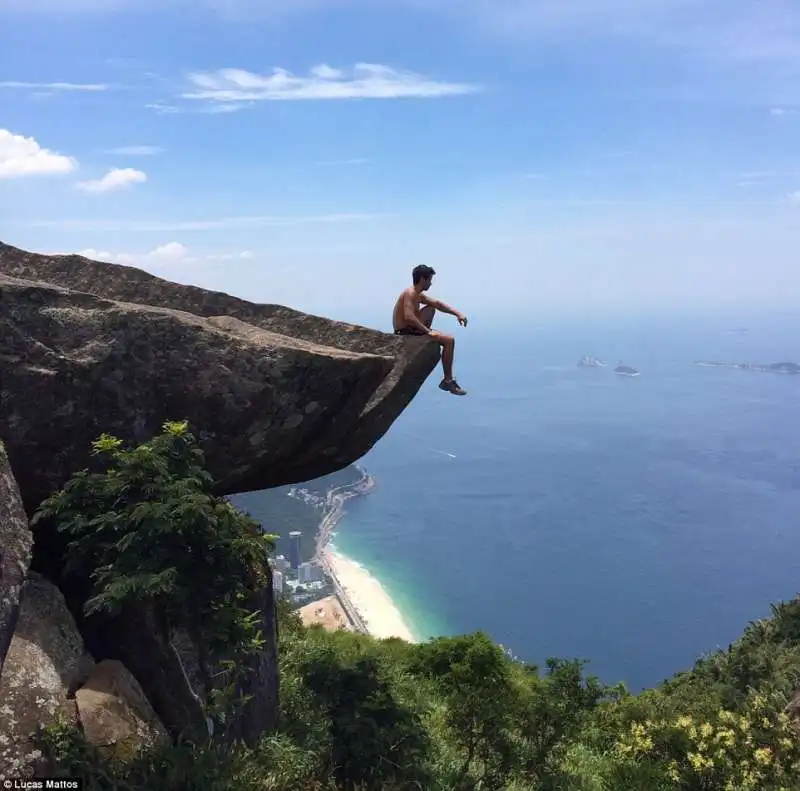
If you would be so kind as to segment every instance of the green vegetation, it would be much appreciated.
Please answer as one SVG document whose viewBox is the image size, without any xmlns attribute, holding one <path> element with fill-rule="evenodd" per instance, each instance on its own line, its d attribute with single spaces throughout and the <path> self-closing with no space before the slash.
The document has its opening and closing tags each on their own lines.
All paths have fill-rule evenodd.
<svg viewBox="0 0 800 791">
<path fill-rule="evenodd" d="M 697 663 L 696 668 L 636 697 L 586 675 L 581 662 L 550 660 L 544 670 L 511 660 L 483 634 L 437 639 L 421 645 L 304 627 L 282 602 L 278 606 L 281 689 L 278 727 L 253 747 L 224 743 L 225 707 L 236 705 L 235 694 L 216 706 L 221 735 L 203 744 L 180 743 L 143 754 L 124 764 L 104 759 L 67 725 L 59 723 L 41 733 L 42 746 L 64 776 L 83 777 L 85 789 L 294 791 L 307 790 L 544 791 L 797 791 L 800 787 L 800 735 L 786 708 L 800 684 L 800 599 L 776 607 L 770 619 L 750 625 L 738 643 Z M 209 493 L 210 482 L 202 470 L 202 458 L 184 424 L 166 424 L 163 436 L 127 452 L 115 438 L 101 437 L 94 449 L 108 461 L 105 472 L 79 474 L 40 511 L 71 536 L 70 561 L 76 572 L 90 575 L 95 588 L 86 608 L 109 611 L 134 602 L 156 608 L 166 625 L 182 624 L 235 666 L 260 646 L 246 594 L 269 576 L 264 564 L 269 543 L 257 536 L 253 521 Z"/>
<path fill-rule="evenodd" d="M 161 436 L 127 451 L 120 440 L 105 434 L 92 444 L 92 454 L 104 469 L 100 472 L 81 471 L 40 506 L 32 521 L 33 526 L 48 519 L 69 536 L 65 572 L 91 579 L 93 591 L 84 608 L 85 614 L 119 614 L 126 606 L 137 604 L 147 608 L 166 643 L 172 630 L 183 629 L 200 649 L 199 668 L 216 704 L 208 714 L 221 723 L 232 713 L 231 706 L 248 702 L 234 693 L 248 664 L 246 659 L 264 645 L 256 623 L 258 614 L 247 609 L 252 593 L 271 582 L 267 558 L 275 537 L 261 532 L 260 526 L 225 500 L 210 495 L 212 480 L 202 465 L 203 457 L 185 423 L 167 422 Z"/>
</svg>

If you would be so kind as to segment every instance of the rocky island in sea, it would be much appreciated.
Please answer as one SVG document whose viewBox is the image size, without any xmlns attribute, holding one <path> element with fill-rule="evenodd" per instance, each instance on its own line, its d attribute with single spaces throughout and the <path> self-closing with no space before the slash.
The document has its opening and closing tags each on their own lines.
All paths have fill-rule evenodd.
<svg viewBox="0 0 800 791">
<path fill-rule="evenodd" d="M 629 366 L 620 364 L 614 369 L 614 373 L 618 375 L 631 377 L 640 375 L 640 372 L 634 368 Z"/>
<path fill-rule="evenodd" d="M 603 361 L 595 357 L 586 355 L 582 357 L 578 363 L 578 367 L 604 367 L 607 365 Z"/>
<path fill-rule="evenodd" d="M 800 374 L 800 364 L 792 362 L 780 362 L 769 364 L 736 363 L 715 361 L 699 361 L 694 364 L 704 367 L 720 367 L 751 371 L 795 375 Z"/>
</svg>

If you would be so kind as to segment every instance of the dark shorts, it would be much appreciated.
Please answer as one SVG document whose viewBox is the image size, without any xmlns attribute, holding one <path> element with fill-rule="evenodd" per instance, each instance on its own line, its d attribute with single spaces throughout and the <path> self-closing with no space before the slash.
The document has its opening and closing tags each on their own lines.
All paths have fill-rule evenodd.
<svg viewBox="0 0 800 791">
<path fill-rule="evenodd" d="M 413 327 L 404 327 L 395 330 L 393 334 L 399 335 L 403 335 L 420 336 L 427 335 L 427 333 Z"/>
</svg>

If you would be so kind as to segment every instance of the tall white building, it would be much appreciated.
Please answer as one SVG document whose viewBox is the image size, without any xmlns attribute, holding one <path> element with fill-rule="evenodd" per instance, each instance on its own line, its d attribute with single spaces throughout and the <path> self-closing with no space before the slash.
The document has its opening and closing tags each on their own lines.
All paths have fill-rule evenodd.
<svg viewBox="0 0 800 791">
<path fill-rule="evenodd" d="M 272 575 L 273 581 L 273 588 L 276 593 L 280 594 L 283 592 L 284 582 L 284 574 L 280 571 L 274 570 Z"/>
</svg>

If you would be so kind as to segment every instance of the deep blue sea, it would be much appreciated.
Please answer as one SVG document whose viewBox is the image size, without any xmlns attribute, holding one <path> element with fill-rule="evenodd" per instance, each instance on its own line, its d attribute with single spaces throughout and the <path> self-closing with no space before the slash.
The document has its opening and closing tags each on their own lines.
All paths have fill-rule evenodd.
<svg viewBox="0 0 800 791">
<path fill-rule="evenodd" d="M 525 660 L 540 663 L 550 656 L 590 659 L 589 670 L 610 684 L 623 679 L 635 691 L 690 667 L 696 658 L 737 638 L 749 621 L 769 614 L 769 603 L 795 596 L 800 586 L 800 377 L 695 366 L 702 359 L 765 363 L 800 360 L 800 322 L 775 319 L 552 320 L 502 329 L 472 321 L 467 329 L 454 328 L 458 338 L 456 376 L 470 394 L 460 399 L 437 390 L 441 372 L 437 369 L 403 415 L 360 463 L 378 479 L 371 495 L 351 501 L 336 533 L 338 549 L 362 563 L 380 579 L 421 637 L 483 630 Z M 605 369 L 579 369 L 576 361 L 588 353 L 608 362 Z M 615 376 L 612 368 L 621 361 L 642 371 L 637 379 Z M 744 325 L 748 333 L 730 331 Z"/>
</svg>

